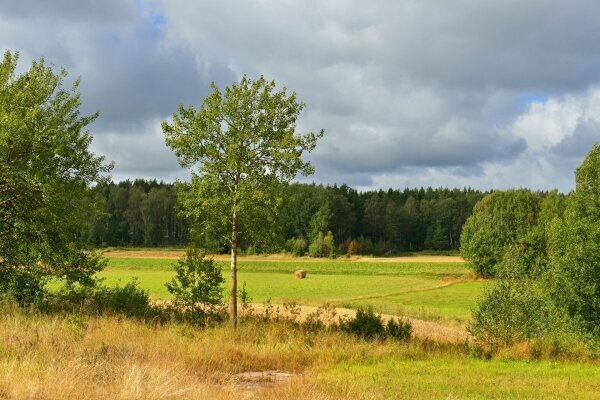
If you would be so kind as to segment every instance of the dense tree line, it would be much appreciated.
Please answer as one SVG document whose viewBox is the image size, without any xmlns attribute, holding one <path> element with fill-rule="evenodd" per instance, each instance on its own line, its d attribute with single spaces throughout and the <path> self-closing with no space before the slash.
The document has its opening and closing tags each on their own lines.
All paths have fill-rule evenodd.
<svg viewBox="0 0 600 400">
<path fill-rule="evenodd" d="M 177 185 L 151 180 L 139 180 L 131 181 L 127 180 L 119 183 L 112 182 L 99 185 L 94 189 L 104 198 L 104 214 L 90 226 L 89 239 L 94 245 L 105 246 L 156 246 L 185 245 L 189 239 L 189 225 L 186 220 L 177 215 L 176 206 Z"/>
<path fill-rule="evenodd" d="M 308 252 L 310 244 L 331 238 L 334 243 L 318 255 L 345 254 L 369 254 L 384 255 L 405 251 L 458 249 L 463 225 L 472 212 L 473 207 L 486 193 L 470 189 L 437 189 L 429 188 L 360 192 L 347 186 L 329 186 L 296 183 L 287 186 L 283 195 L 284 202 L 277 213 L 279 242 L 275 243 L 276 250 L 285 249 L 300 254 Z M 96 189 L 104 199 L 104 215 L 91 226 L 88 239 L 97 245 L 120 246 L 156 246 L 185 245 L 191 240 L 190 228 L 193 222 L 177 214 L 177 192 L 186 187 L 170 183 L 142 180 L 100 184 Z M 228 249 L 217 238 L 203 237 L 204 245 L 215 251 L 224 251 Z M 244 243 L 240 243 L 245 250 L 252 252 L 253 248 Z M 295 252 L 292 244 L 297 242 L 303 243 Z"/>
</svg>

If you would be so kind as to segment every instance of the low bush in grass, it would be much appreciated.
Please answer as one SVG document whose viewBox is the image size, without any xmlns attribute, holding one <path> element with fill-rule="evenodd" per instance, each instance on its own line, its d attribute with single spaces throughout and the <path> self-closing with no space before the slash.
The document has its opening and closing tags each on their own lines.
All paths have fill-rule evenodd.
<svg viewBox="0 0 600 400">
<path fill-rule="evenodd" d="M 412 325 L 407 321 L 389 319 L 386 325 L 380 315 L 376 314 L 371 307 L 368 308 L 359 308 L 356 313 L 355 317 L 345 321 L 343 320 L 340 321 L 340 329 L 345 332 L 352 334 L 359 338 L 367 340 L 372 340 L 379 339 L 384 340 L 388 339 L 401 340 L 405 340 L 409 339 L 412 333 Z"/>
<path fill-rule="evenodd" d="M 86 286 L 74 285 L 66 287 L 56 293 L 48 294 L 45 299 L 36 304 L 41 312 L 51 313 L 79 313 L 95 315 L 119 315 L 127 317 L 142 318 L 155 317 L 157 312 L 151 304 L 148 291 L 141 288 L 137 280 L 134 279 L 124 285 L 118 284 L 114 286 L 105 286 L 99 283 L 93 286 Z"/>
<path fill-rule="evenodd" d="M 226 311 L 223 299 L 222 283 L 224 282 L 220 267 L 210 258 L 206 258 L 205 252 L 195 248 L 186 249 L 186 254 L 174 267 L 176 275 L 165 285 L 167 289 L 174 297 L 173 303 L 164 309 L 176 318 L 201 325 L 225 319 Z"/>
</svg>

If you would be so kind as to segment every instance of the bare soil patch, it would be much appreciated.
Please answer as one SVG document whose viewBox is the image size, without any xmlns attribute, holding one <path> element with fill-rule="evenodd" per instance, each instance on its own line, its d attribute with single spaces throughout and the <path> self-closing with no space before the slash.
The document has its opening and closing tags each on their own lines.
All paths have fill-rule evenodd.
<svg viewBox="0 0 600 400">
<path fill-rule="evenodd" d="M 234 379 L 234 387 L 243 390 L 248 390 L 268 388 L 272 388 L 279 384 L 287 383 L 298 375 L 280 371 L 248 371 L 236 375 Z"/>
</svg>

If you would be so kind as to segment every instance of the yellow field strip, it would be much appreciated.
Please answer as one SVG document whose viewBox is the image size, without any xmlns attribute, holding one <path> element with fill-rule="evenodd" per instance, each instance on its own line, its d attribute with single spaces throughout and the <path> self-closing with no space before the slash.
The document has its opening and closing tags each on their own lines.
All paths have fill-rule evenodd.
<svg viewBox="0 0 600 400">
<path fill-rule="evenodd" d="M 417 256 L 395 257 L 366 257 L 354 256 L 352 257 L 341 257 L 333 261 L 340 262 L 348 261 L 355 262 L 381 262 L 398 263 L 463 263 L 464 261 L 460 256 Z M 184 255 L 184 251 L 175 250 L 171 251 L 165 250 L 117 250 L 113 251 L 108 251 L 103 254 L 106 258 L 122 258 L 155 259 L 179 259 Z M 320 262 L 327 261 L 327 259 L 304 257 L 291 257 L 287 255 L 275 254 L 271 255 L 239 256 L 240 261 L 257 261 L 298 262 Z M 214 259 L 222 261 L 228 261 L 230 256 L 225 254 L 210 255 Z"/>
</svg>

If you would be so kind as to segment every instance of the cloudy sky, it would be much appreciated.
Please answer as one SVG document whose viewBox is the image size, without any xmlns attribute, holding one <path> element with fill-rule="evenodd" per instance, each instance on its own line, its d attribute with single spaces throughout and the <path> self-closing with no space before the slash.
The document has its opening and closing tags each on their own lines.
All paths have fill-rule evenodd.
<svg viewBox="0 0 600 400">
<path fill-rule="evenodd" d="M 200 105 L 212 80 L 222 88 L 245 74 L 255 77 L 262 74 L 294 90 L 307 106 L 299 122 L 299 131 L 326 130 L 326 136 L 310 156 L 318 172 L 308 180 L 326 183 L 345 183 L 360 189 L 422 186 L 473 187 L 481 189 L 519 187 L 568 191 L 574 187 L 573 171 L 594 143 L 600 142 L 600 3 L 596 0 L 469 0 L 391 0 L 387 1 L 337 0 L 166 0 L 162 1 L 124 0 L 0 0 L 0 48 L 20 51 L 23 70 L 31 60 L 44 56 L 46 60 L 82 78 L 81 90 L 86 113 L 100 110 L 101 115 L 91 128 L 94 150 L 115 161 L 114 179 L 143 177 L 170 180 L 189 177 L 164 144 L 159 122 L 170 117 L 180 103 Z"/>
</svg>

